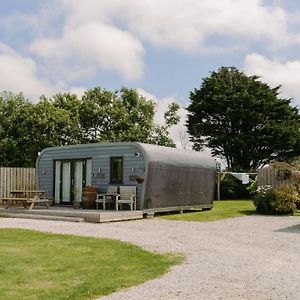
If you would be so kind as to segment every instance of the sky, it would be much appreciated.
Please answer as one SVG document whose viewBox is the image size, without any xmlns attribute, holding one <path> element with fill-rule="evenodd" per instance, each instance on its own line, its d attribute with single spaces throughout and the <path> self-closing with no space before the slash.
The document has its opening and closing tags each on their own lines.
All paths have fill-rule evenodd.
<svg viewBox="0 0 300 300">
<path fill-rule="evenodd" d="M 258 75 L 272 87 L 281 85 L 282 96 L 292 98 L 293 105 L 300 106 L 300 1 L 288 0 L 134 0 L 0 0 L 0 91 L 8 90 L 16 93 L 22 91 L 30 101 L 36 102 L 42 94 L 49 96 L 58 92 L 70 91 L 82 95 L 84 90 L 97 86 L 108 89 L 114 90 L 124 86 L 137 89 L 141 94 L 157 102 L 156 121 L 162 123 L 163 114 L 171 100 L 177 101 L 181 106 L 180 114 L 182 118 L 181 123 L 170 131 L 175 142 L 180 145 L 179 135 L 183 133 L 186 112 L 184 108 L 189 105 L 189 92 L 201 86 L 202 79 L 222 66 L 235 66 L 248 75 Z"/>
</svg>

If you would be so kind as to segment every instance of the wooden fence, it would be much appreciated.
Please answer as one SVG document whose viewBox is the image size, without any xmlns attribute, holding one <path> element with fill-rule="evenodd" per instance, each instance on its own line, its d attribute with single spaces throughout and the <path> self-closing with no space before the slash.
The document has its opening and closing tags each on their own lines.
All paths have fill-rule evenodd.
<svg viewBox="0 0 300 300">
<path fill-rule="evenodd" d="M 0 198 L 7 197 L 11 196 L 10 195 L 10 191 L 13 190 L 35 190 L 36 188 L 36 173 L 35 168 L 5 168 L 1 167 L 0 170 Z"/>
<path fill-rule="evenodd" d="M 272 167 L 267 167 L 265 168 L 259 169 L 257 175 L 257 182 L 258 186 L 261 186 L 270 185 L 274 187 L 279 187 L 281 184 L 288 183 L 288 180 L 286 179 L 282 176 L 280 176 L 279 169 Z"/>
</svg>

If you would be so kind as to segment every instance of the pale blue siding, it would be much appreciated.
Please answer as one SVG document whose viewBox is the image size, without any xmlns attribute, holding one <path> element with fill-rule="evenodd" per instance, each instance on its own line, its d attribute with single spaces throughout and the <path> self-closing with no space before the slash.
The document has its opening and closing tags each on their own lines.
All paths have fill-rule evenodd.
<svg viewBox="0 0 300 300">
<path fill-rule="evenodd" d="M 107 187 L 110 183 L 110 157 L 123 157 L 123 185 L 137 185 L 137 204 L 139 205 L 142 194 L 142 184 L 137 184 L 136 180 L 130 181 L 130 175 L 145 176 L 145 166 L 144 157 L 136 144 L 126 144 L 118 143 L 118 145 L 114 144 L 98 144 L 80 145 L 48 148 L 43 151 L 38 159 L 37 165 L 38 175 L 38 180 L 39 188 L 47 191 L 47 195 L 50 197 L 54 197 L 54 160 L 77 159 L 92 159 L 92 186 L 98 188 L 100 192 L 106 192 Z M 105 178 L 100 178 L 96 175 L 99 173 L 99 168 L 101 168 L 101 173 L 105 174 Z M 135 155 L 136 151 L 142 154 L 137 157 Z"/>
</svg>

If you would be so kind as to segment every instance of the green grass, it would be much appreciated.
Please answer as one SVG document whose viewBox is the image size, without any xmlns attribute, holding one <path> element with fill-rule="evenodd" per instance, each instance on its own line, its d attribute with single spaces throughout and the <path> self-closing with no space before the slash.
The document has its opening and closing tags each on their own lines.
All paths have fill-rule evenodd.
<svg viewBox="0 0 300 300">
<path fill-rule="evenodd" d="M 253 204 L 252 200 L 224 200 L 220 201 L 215 201 L 212 210 L 204 211 L 171 215 L 162 216 L 162 218 L 170 220 L 195 221 L 202 222 L 212 221 L 236 217 L 248 215 L 255 213 L 255 208 Z"/>
<path fill-rule="evenodd" d="M 300 216 L 300 210 L 296 210 L 294 214 L 294 216 Z"/>
<path fill-rule="evenodd" d="M 135 245 L 112 240 L 43 233 L 28 230 L 10 229 L 0 229 L 0 299 L 27 300 L 42 299 L 90 299 L 141 283 L 161 275 L 168 271 L 171 266 L 182 261 L 182 257 L 173 255 L 162 255 L 148 252 Z"/>
</svg>

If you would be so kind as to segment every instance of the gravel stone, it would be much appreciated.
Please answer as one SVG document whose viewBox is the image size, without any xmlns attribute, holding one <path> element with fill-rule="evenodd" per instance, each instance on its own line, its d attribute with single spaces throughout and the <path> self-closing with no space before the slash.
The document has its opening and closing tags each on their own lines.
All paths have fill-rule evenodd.
<svg viewBox="0 0 300 300">
<path fill-rule="evenodd" d="M 182 264 L 172 267 L 168 273 L 161 277 L 101 298 L 102 299 L 128 299 L 132 300 L 149 299 L 265 299 L 300 299 L 300 217 L 284 217 L 249 216 L 205 223 L 195 222 L 171 221 L 154 218 L 155 219 L 100 224 L 20 219 L 0 219 L 0 228 L 24 228 L 55 233 L 72 234 L 84 236 L 102 237 L 121 240 L 139 245 L 147 250 L 164 253 L 168 252 L 183 253 L 186 258 Z"/>
</svg>

